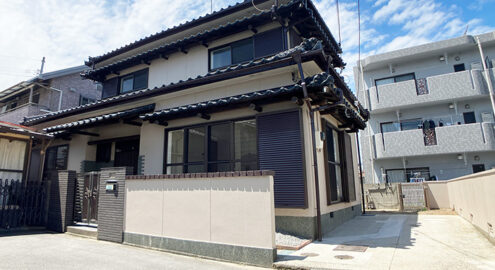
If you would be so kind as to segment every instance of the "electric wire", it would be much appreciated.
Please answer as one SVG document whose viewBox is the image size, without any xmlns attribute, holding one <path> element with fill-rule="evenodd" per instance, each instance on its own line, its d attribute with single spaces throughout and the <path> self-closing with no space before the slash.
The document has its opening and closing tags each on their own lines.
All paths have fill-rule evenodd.
<svg viewBox="0 0 495 270">
<path fill-rule="evenodd" d="M 340 1 L 336 0 L 337 17 L 338 30 L 339 42 L 339 46 L 341 46 L 341 30 L 340 21 L 339 6 L 339 2 Z"/>
<path fill-rule="evenodd" d="M 266 10 L 260 9 L 255 5 L 254 0 L 251 0 L 252 6 L 257 10 L 260 12 L 265 12 L 270 10 Z"/>
</svg>

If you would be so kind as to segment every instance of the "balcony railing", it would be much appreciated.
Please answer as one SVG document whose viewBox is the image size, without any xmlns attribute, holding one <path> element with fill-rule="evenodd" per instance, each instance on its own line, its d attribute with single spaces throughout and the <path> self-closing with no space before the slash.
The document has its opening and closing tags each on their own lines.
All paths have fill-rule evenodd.
<svg viewBox="0 0 495 270">
<path fill-rule="evenodd" d="M 466 71 L 458 72 L 429 77 L 389 84 L 372 87 L 365 91 L 360 93 L 359 97 L 363 104 L 369 104 L 370 111 L 381 111 L 392 110 L 401 107 L 411 106 L 422 103 L 434 103 L 440 101 L 450 101 L 458 99 L 483 95 L 488 95 L 488 92 L 483 71 L 479 70 L 468 70 Z"/>
<path fill-rule="evenodd" d="M 376 159 L 399 157 L 432 155 L 437 154 L 460 153 L 468 152 L 489 151 L 495 150 L 495 146 L 494 127 L 492 123 L 475 123 L 468 124 L 438 127 L 434 129 L 435 142 L 431 144 L 431 140 L 425 139 L 425 133 L 422 129 L 383 133 L 375 134 L 373 138 L 376 148 Z"/>
</svg>

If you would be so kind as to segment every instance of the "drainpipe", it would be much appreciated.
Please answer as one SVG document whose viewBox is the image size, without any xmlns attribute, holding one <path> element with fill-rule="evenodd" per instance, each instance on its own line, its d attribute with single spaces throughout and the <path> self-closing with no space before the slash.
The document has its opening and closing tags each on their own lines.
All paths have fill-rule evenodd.
<svg viewBox="0 0 495 270">
<path fill-rule="evenodd" d="M 362 213 L 363 215 L 366 214 L 365 205 L 364 188 L 364 184 L 362 172 L 362 165 L 360 149 L 359 138 L 359 132 L 356 132 L 356 139 L 358 156 L 359 168 L 360 179 L 361 187 L 361 191 L 362 209 Z"/>
<path fill-rule="evenodd" d="M 315 134 L 314 113 L 311 106 L 311 100 L 308 96 L 308 94 L 302 65 L 302 61 L 300 52 L 291 55 L 297 64 L 301 79 L 301 85 L 303 89 L 303 93 L 305 102 L 309 110 L 310 114 L 311 127 L 313 155 L 313 164 L 315 184 L 316 207 L 317 209 L 317 237 L 318 241 L 322 241 L 321 216 L 320 198 L 319 185 L 319 179 L 317 163 L 316 140 Z"/>
<path fill-rule="evenodd" d="M 481 58 L 481 60 L 483 67 L 485 78 L 487 82 L 489 91 L 492 108 L 493 113 L 495 116 L 495 100 L 493 86 L 491 78 L 490 73 L 486 65 L 485 60 L 484 54 L 481 45 L 481 43 L 478 36 L 476 36 L 476 42 L 478 46 Z"/>
</svg>

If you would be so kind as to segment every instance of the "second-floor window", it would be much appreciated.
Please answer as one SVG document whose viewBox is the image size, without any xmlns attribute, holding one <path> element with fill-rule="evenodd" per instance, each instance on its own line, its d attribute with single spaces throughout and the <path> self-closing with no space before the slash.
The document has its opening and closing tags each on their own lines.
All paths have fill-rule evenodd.
<svg viewBox="0 0 495 270">
<path fill-rule="evenodd" d="M 231 65 L 246 62 L 258 58 L 274 54 L 285 49 L 282 28 L 277 28 L 256 34 L 252 37 L 238 41 L 210 50 L 210 69 L 215 69 Z"/>
<path fill-rule="evenodd" d="M 80 96 L 79 105 L 84 105 L 95 102 L 95 100 L 93 99 L 82 96 Z"/>
<path fill-rule="evenodd" d="M 383 85 L 400 82 L 410 80 L 414 80 L 415 78 L 414 72 L 409 74 L 405 74 L 392 77 L 384 78 L 375 80 L 375 84 L 377 87 L 381 85 Z"/>
<path fill-rule="evenodd" d="M 144 69 L 121 77 L 120 82 L 120 92 L 123 93 L 147 88 L 148 82 L 148 69 Z"/>
</svg>

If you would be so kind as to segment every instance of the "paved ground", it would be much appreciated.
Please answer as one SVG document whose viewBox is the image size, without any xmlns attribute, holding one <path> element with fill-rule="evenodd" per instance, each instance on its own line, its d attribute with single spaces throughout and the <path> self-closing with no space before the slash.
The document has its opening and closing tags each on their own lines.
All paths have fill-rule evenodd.
<svg viewBox="0 0 495 270">
<path fill-rule="evenodd" d="M 339 227 L 331 233 L 331 237 L 325 237 L 322 242 L 314 242 L 300 250 L 295 252 L 285 252 L 286 256 L 279 256 L 278 266 L 284 266 L 325 269 L 464 269 L 495 269 L 495 247 L 470 224 L 459 216 L 451 215 L 417 215 L 379 214 L 372 216 L 359 216 Z M 353 251 L 335 251 L 336 246 L 343 245 L 368 246 L 367 250 L 363 252 Z"/>
<path fill-rule="evenodd" d="M 42 234 L 10 235 L 11 236 L 0 235 L 0 269 L 93 269 L 116 269 L 120 270 L 127 269 L 258 269 L 258 268 L 226 263 L 192 257 L 177 255 L 169 253 L 100 241 L 63 234 L 44 233 Z"/>
</svg>

